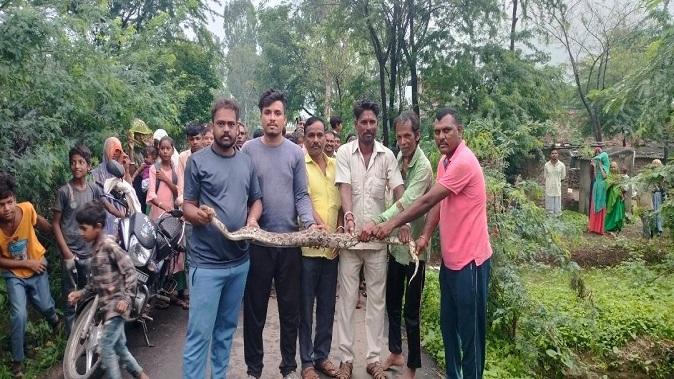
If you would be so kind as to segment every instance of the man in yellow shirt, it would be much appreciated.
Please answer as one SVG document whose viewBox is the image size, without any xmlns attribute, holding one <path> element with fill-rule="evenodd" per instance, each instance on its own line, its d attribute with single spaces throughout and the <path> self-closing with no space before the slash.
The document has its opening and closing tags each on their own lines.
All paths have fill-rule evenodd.
<svg viewBox="0 0 674 379">
<path fill-rule="evenodd" d="M 337 368 L 328 358 L 330 350 L 335 309 L 338 262 L 336 250 L 322 248 L 302 248 L 301 294 L 299 339 L 303 379 L 319 379 L 317 370 L 333 378 L 337 373 Z M 318 225 L 322 225 L 328 232 L 335 232 L 341 219 L 341 201 L 339 191 L 335 185 L 336 161 L 323 152 L 326 144 L 324 123 L 319 117 L 311 117 L 306 121 L 304 130 L 306 153 L 305 158 L 308 181 L 308 191 L 312 202 L 314 219 Z M 316 304 L 316 329 L 314 342 L 312 340 L 312 331 L 314 300 Z"/>
<path fill-rule="evenodd" d="M 50 292 L 47 270 L 47 262 L 44 257 L 45 249 L 38 240 L 34 229 L 36 225 L 40 230 L 51 232 L 52 228 L 49 222 L 37 214 L 32 204 L 28 202 L 16 203 L 16 186 L 14 178 L 9 174 L 0 172 L 0 273 L 5 279 L 10 308 L 10 330 L 12 357 L 12 370 L 15 377 L 22 377 L 23 373 L 24 347 L 24 339 L 28 315 L 27 310 L 27 299 L 31 300 L 36 309 L 40 311 L 55 329 L 59 321 L 55 311 L 54 301 Z"/>
</svg>

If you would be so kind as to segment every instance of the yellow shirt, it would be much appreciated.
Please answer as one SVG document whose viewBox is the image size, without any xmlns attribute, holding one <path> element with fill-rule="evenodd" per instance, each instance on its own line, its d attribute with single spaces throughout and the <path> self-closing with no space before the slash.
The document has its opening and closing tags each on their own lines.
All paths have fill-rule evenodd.
<svg viewBox="0 0 674 379">
<path fill-rule="evenodd" d="M 339 210 L 341 207 L 341 200 L 338 188 L 335 185 L 336 163 L 335 159 L 331 158 L 324 154 L 323 155 L 326 162 L 326 170 L 325 175 L 318 164 L 314 162 L 310 156 L 306 153 L 305 157 L 306 169 L 308 180 L 308 190 L 314 211 L 318 214 L 326 226 L 327 231 L 332 232 L 336 231 Z M 303 256 L 312 257 L 322 257 L 330 259 L 334 259 L 337 255 L 332 249 L 322 248 L 312 248 L 302 247 Z"/>
<path fill-rule="evenodd" d="M 42 260 L 46 251 L 37 238 L 34 227 L 37 222 L 37 214 L 32 204 L 28 202 L 16 204 L 22 213 L 21 219 L 17 228 L 11 236 L 7 236 L 0 228 L 0 253 L 3 258 L 8 258 L 18 260 L 24 260 L 28 259 L 35 260 Z M 21 278 L 29 278 L 35 274 L 31 269 L 13 269 L 5 271 L 9 271 L 15 276 Z"/>
</svg>

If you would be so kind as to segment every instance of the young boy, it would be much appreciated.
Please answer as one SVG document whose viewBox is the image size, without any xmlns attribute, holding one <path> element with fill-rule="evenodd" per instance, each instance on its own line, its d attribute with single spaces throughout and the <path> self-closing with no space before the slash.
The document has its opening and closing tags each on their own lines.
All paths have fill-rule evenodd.
<svg viewBox="0 0 674 379">
<path fill-rule="evenodd" d="M 149 183 L 149 169 L 156 163 L 158 156 L 158 150 L 153 146 L 146 146 L 143 151 L 143 164 L 138 167 L 132 177 L 132 184 L 141 206 L 141 213 L 147 213 L 147 205 L 146 200 Z"/>
<path fill-rule="evenodd" d="M 12 357 L 12 370 L 15 378 L 23 377 L 24 339 L 28 316 L 27 309 L 27 299 L 31 300 L 36 309 L 41 313 L 56 330 L 59 320 L 55 310 L 54 301 L 50 292 L 47 270 L 47 262 L 44 256 L 46 250 L 38 241 L 35 231 L 35 226 L 42 231 L 51 232 L 51 226 L 47 220 L 37 214 L 32 204 L 28 202 L 16 203 L 16 186 L 15 179 L 9 174 L 0 172 L 0 275 L 4 276 L 10 307 L 10 330 Z"/>
<path fill-rule="evenodd" d="M 52 225 L 63 263 L 62 286 L 64 298 L 72 291 L 78 288 L 82 288 L 86 285 L 89 271 L 89 263 L 91 255 L 91 247 L 81 236 L 79 232 L 79 226 L 75 218 L 75 214 L 78 208 L 87 203 L 103 196 L 102 190 L 97 186 L 87 183 L 86 177 L 90 168 L 91 156 L 90 150 L 85 145 L 77 145 L 69 151 L 69 159 L 72 179 L 58 190 L 56 196 L 56 201 L 53 207 L 53 214 Z M 66 334 L 69 335 L 75 318 L 75 308 L 66 303 L 64 307 L 64 314 L 66 330 Z"/>
<path fill-rule="evenodd" d="M 84 289 L 69 293 L 68 302 L 73 305 L 83 296 L 94 293 L 99 294 L 99 309 L 104 316 L 104 324 L 100 342 L 101 365 L 109 379 L 121 379 L 120 365 L 119 361 L 134 378 L 149 379 L 127 348 L 124 327 L 131 309 L 131 302 L 135 294 L 136 284 L 136 275 L 134 265 L 126 254 L 112 238 L 104 233 L 106 218 L 105 208 L 98 200 L 86 204 L 77 211 L 76 216 L 82 238 L 93 245 L 93 252 L 91 266 L 92 276 Z"/>
<path fill-rule="evenodd" d="M 212 123 L 209 122 L 204 128 L 202 134 L 202 143 L 203 147 L 208 147 L 212 144 L 214 140 L 213 127 Z"/>
</svg>

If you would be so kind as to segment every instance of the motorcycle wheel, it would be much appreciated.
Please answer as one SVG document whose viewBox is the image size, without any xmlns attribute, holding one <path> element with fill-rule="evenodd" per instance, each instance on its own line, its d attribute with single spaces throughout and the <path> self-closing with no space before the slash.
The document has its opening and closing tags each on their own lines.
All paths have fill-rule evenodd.
<svg viewBox="0 0 674 379">
<path fill-rule="evenodd" d="M 98 346 L 103 326 L 102 320 L 97 319 L 96 314 L 99 301 L 97 296 L 95 299 L 88 303 L 76 319 L 65 349 L 63 364 L 64 379 L 81 379 L 98 378 L 102 377 L 103 372 L 98 351 Z"/>
</svg>

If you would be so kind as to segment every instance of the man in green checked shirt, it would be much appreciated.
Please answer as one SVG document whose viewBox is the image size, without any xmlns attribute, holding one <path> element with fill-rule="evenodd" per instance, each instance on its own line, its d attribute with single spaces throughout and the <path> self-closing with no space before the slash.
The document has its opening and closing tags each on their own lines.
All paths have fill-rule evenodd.
<svg viewBox="0 0 674 379">
<path fill-rule="evenodd" d="M 388 272 L 386 288 L 386 306 L 389 322 L 388 344 L 391 353 L 383 365 L 385 370 L 393 366 L 403 366 L 405 362 L 402 352 L 401 329 L 401 316 L 404 316 L 408 345 L 408 353 L 407 366 L 401 378 L 407 379 L 414 378 L 416 369 L 421 367 L 420 340 L 420 306 L 425 277 L 425 262 L 430 257 L 429 249 L 419 252 L 419 271 L 415 278 L 410 282 L 415 267 L 409 258 L 408 247 L 395 245 L 390 247 L 391 256 L 388 261 Z M 398 166 L 404 179 L 405 189 L 403 196 L 375 219 L 376 224 L 385 222 L 406 208 L 430 189 L 433 184 L 433 170 L 430 162 L 418 145 L 420 137 L 420 123 L 416 113 L 406 110 L 398 116 L 394 122 L 397 142 L 400 151 L 398 155 Z M 420 217 L 412 222 L 411 237 L 415 239 L 421 235 L 426 217 Z M 369 224 L 363 229 L 364 237 L 368 237 L 374 224 Z M 407 292 L 404 287 L 408 282 Z M 403 311 L 403 294 L 405 298 Z M 406 232 L 402 229 L 401 235 Z"/>
</svg>

